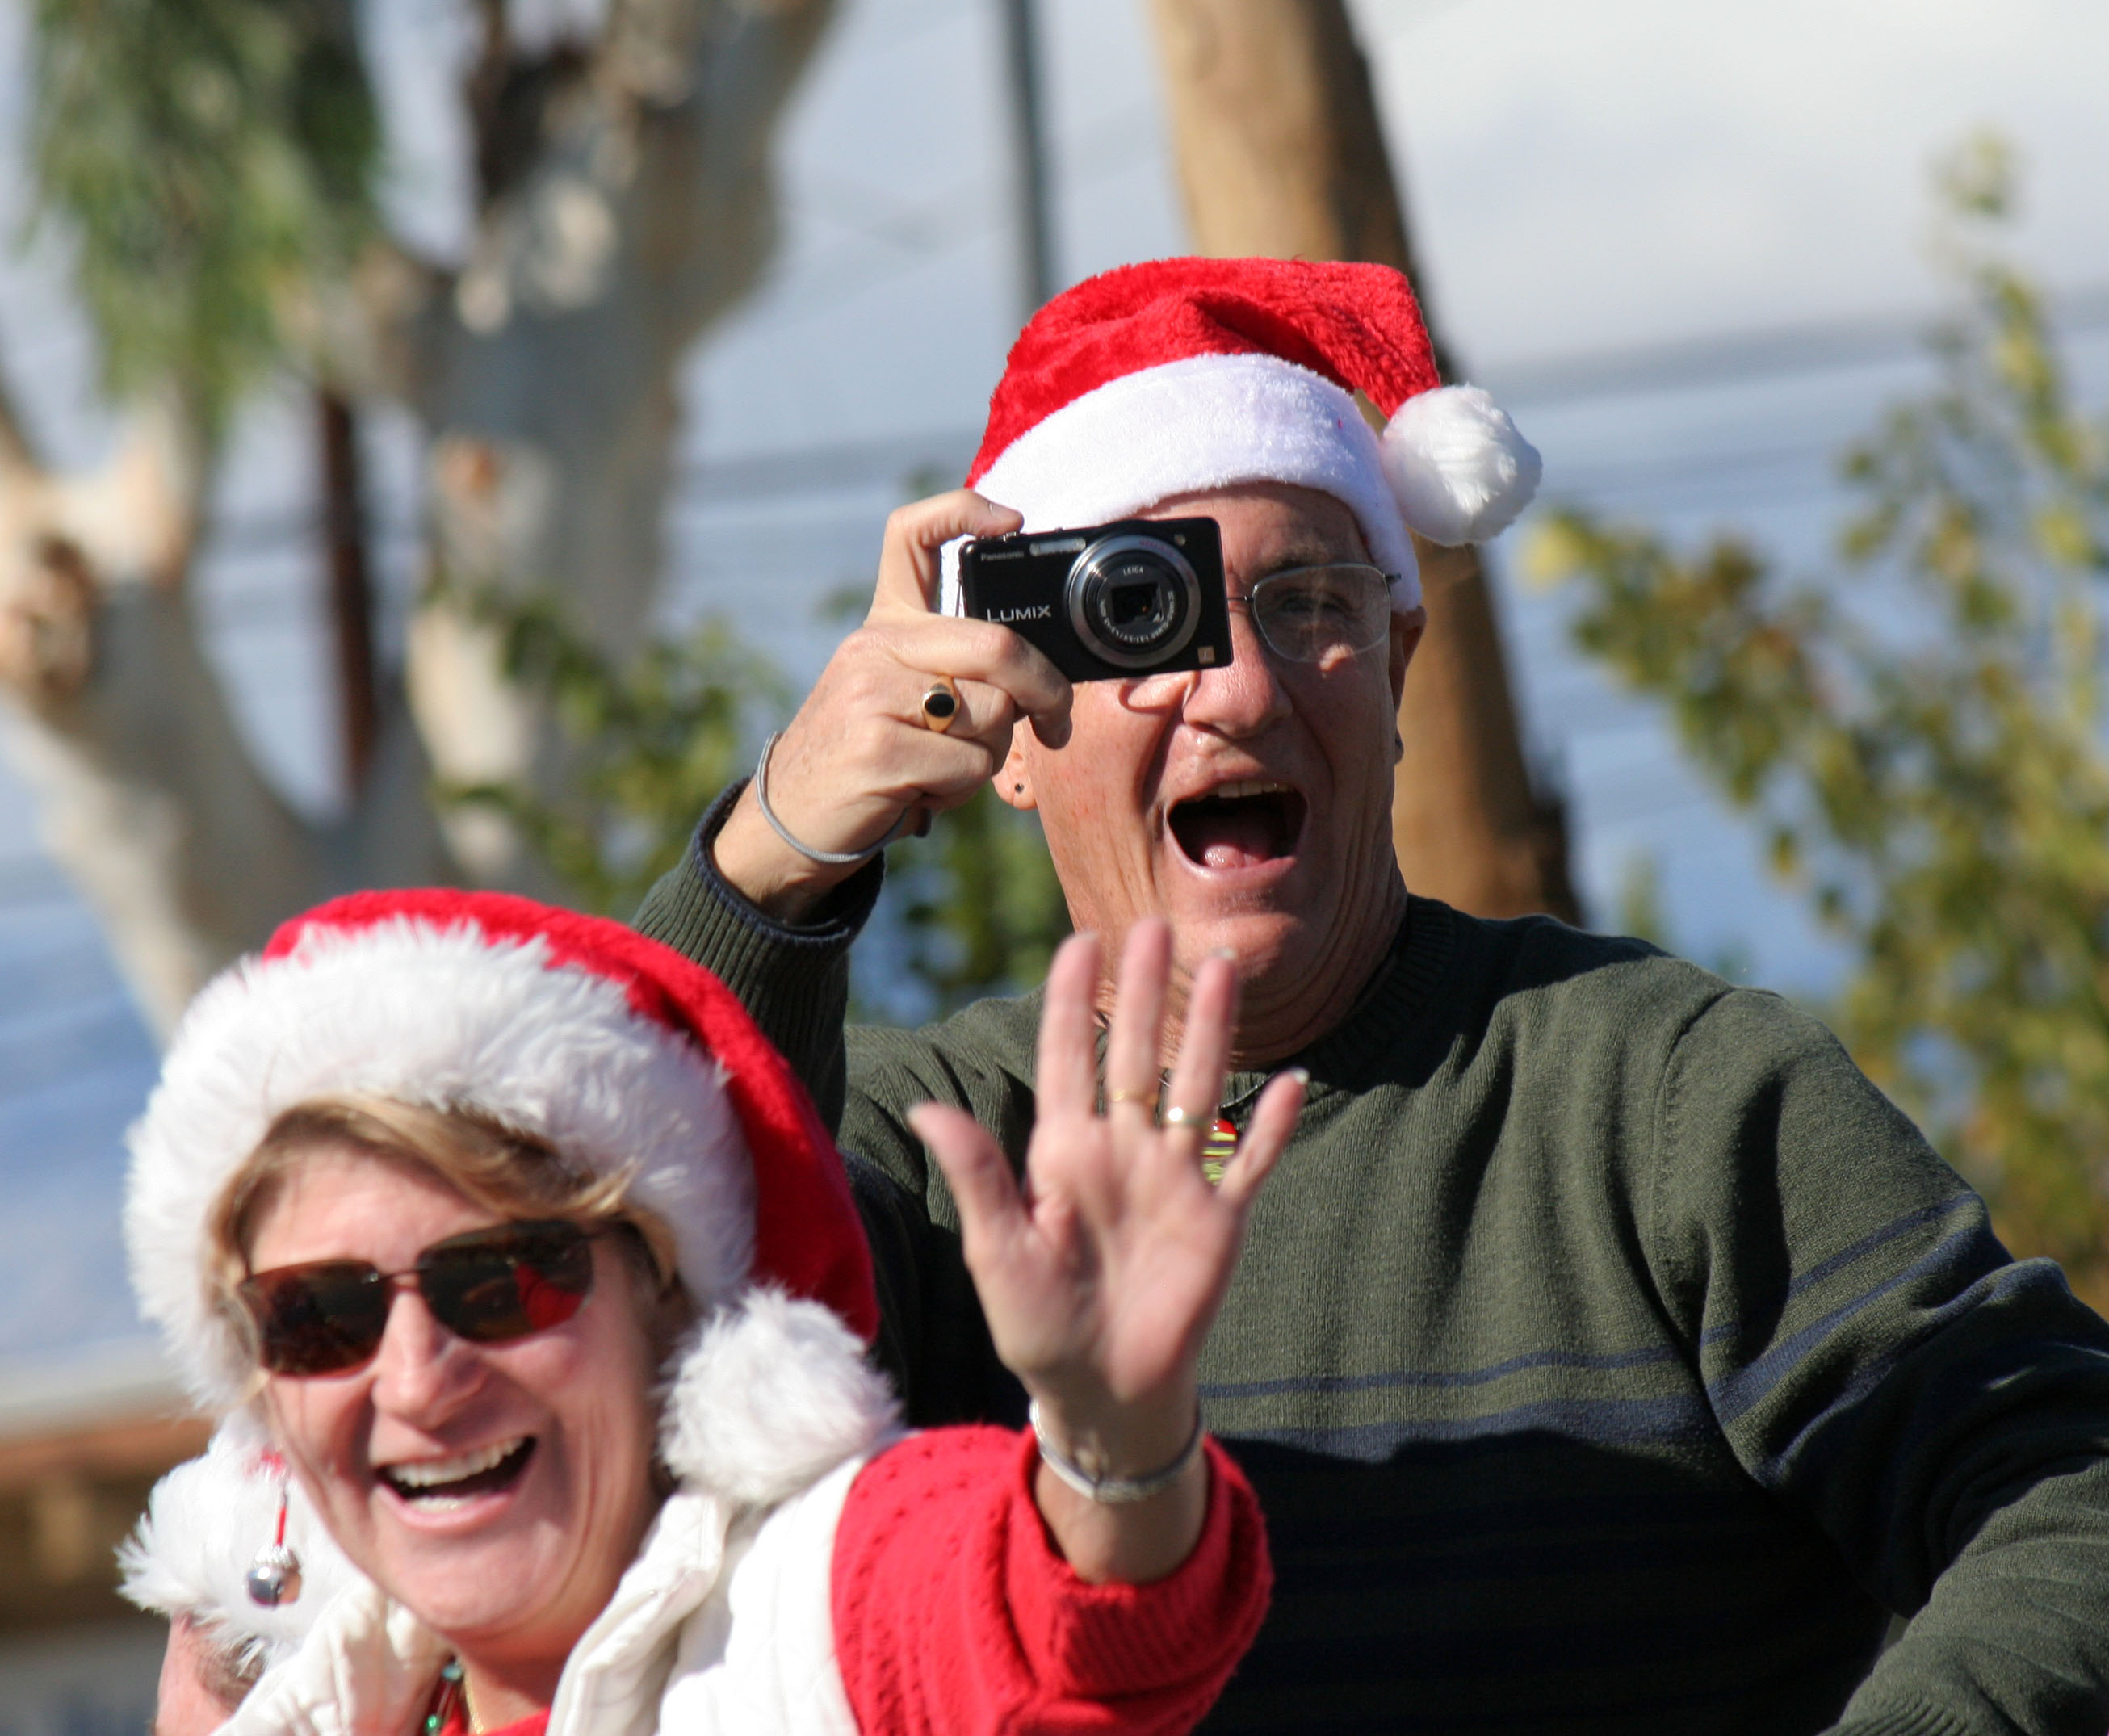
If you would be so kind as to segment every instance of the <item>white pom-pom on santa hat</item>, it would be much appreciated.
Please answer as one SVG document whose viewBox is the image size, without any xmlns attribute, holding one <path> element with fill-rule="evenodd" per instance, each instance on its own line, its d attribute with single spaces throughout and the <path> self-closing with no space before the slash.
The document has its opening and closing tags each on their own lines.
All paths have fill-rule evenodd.
<svg viewBox="0 0 2109 1736">
<path fill-rule="evenodd" d="M 1511 523 L 1533 497 L 1542 472 L 1542 459 L 1485 391 L 1473 386 L 1446 386 L 1405 399 L 1384 429 L 1380 445 L 1384 472 L 1408 526 L 1434 543 L 1451 547 L 1489 540 Z"/>
<path fill-rule="evenodd" d="M 1329 492 L 1353 511 L 1373 560 L 1393 576 L 1393 608 L 1410 611 L 1421 598 L 1408 529 L 1447 545 L 1494 536 L 1529 504 L 1540 475 L 1540 458 L 1483 391 L 1441 386 L 1425 326 L 1403 274 L 1373 264 L 1184 258 L 1124 267 L 1080 283 L 1045 305 L 1021 333 L 991 400 L 987 428 L 967 482 L 1023 515 L 1028 531 L 1076 527 L 1127 516 L 1176 495 L 1274 481 Z M 1354 395 L 1359 392 L 1389 419 L 1380 441 L 1366 424 Z M 957 609 L 956 563 L 947 551 L 945 607 Z"/>
<path fill-rule="evenodd" d="M 865 1359 L 862 1345 L 830 1310 L 758 1286 L 713 1320 L 679 1363 L 662 1415 L 659 1453 L 663 1464 L 685 1481 L 710 1488 L 736 1504 L 766 1508 L 810 1483 L 848 1458 L 869 1451 L 897 1423 L 898 1408 L 885 1378 Z"/>
</svg>

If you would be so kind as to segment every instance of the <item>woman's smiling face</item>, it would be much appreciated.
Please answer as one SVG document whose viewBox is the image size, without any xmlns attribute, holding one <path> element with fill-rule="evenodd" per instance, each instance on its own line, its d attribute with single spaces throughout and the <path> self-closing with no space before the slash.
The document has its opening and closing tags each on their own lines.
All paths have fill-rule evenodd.
<svg viewBox="0 0 2109 1736">
<path fill-rule="evenodd" d="M 655 1512 L 653 1354 L 639 1304 L 639 1278 L 615 1237 L 594 1239 L 594 1286 L 578 1313 L 558 1326 L 510 1342 L 481 1345 L 455 1336 L 436 1320 L 413 1286 L 397 1287 L 380 1349 L 368 1363 L 341 1375 L 269 1377 L 264 1394 L 273 1434 L 335 1538 L 361 1571 L 462 1651 L 490 1665 L 560 1665 L 612 1594 Z M 345 1146 L 318 1146 L 296 1164 L 260 1215 L 248 1252 L 251 1271 L 327 1259 L 366 1261 L 386 1273 L 407 1272 L 432 1242 L 503 1221 L 426 1173 Z"/>
</svg>

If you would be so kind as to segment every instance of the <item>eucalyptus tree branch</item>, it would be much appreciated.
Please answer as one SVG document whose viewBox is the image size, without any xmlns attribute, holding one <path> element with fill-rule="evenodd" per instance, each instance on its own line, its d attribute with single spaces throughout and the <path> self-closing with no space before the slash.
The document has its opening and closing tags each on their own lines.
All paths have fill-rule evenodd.
<svg viewBox="0 0 2109 1736">
<path fill-rule="evenodd" d="M 12 393 L 4 379 L 0 379 L 0 475 L 11 478 L 39 472 L 42 468 L 25 426 L 14 404 Z"/>
<path fill-rule="evenodd" d="M 676 374 L 692 344 L 756 283 L 775 238 L 770 159 L 779 116 L 832 10 L 832 0 L 613 0 L 596 42 L 485 70 L 482 149 L 485 196 L 470 259 L 457 282 L 424 303 L 410 398 L 430 433 L 431 568 L 473 584 L 553 595 L 573 631 L 619 663 L 635 657 L 651 634 L 664 557 L 663 524 L 677 424 Z M 508 682 L 491 631 L 439 597 L 421 609 L 409 640 L 409 685 L 422 735 L 440 779 L 455 786 L 511 785 L 553 799 L 580 767 L 537 701 Z M 487 812 L 450 817 L 449 837 L 474 873 L 544 890 L 511 828 Z"/>
<path fill-rule="evenodd" d="M 0 740 L 36 796 L 42 839 L 96 911 L 118 961 L 151 1022 L 165 1030 L 205 978 L 244 947 L 255 944 L 318 883 L 317 854 L 307 830 L 255 769 L 196 641 L 179 584 L 196 523 L 196 485 L 179 430 L 165 409 L 142 408 L 109 460 L 93 472 L 58 475 L 41 466 L 1 385 L 0 391 Z"/>
</svg>

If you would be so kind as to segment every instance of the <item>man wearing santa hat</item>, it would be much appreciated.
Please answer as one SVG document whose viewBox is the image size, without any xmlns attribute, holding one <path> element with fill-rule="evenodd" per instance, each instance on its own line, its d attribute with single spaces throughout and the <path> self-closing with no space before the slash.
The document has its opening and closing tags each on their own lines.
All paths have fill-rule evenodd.
<svg viewBox="0 0 2109 1736">
<path fill-rule="evenodd" d="M 1448 545 L 1492 536 L 1529 500 L 1538 459 L 1483 392 L 1441 385 L 1406 280 L 1370 265 L 1185 260 L 1125 268 L 1074 287 L 1041 311 L 1014 347 L 967 489 L 901 509 L 887 525 L 873 605 L 750 780 L 724 794 L 639 920 L 731 983 L 838 1122 L 880 1268 L 886 1359 L 917 1422 L 1020 1413 L 975 1304 L 954 1203 L 905 1119 L 931 1098 L 964 1108 L 1015 1166 L 1031 1127 L 1036 997 L 986 1001 L 922 1031 L 844 1029 L 848 948 L 878 895 L 883 844 L 981 787 L 1039 815 L 1076 925 L 1115 937 L 1148 915 L 1174 925 L 1177 989 L 1209 952 L 1232 953 L 1245 985 L 1233 1073 L 1222 1105 L 1167 1101 L 1148 1060 L 1108 1054 L 1102 1084 L 1109 1110 L 1235 1132 L 1272 1074 L 1306 1068 L 1310 1091 L 1201 1367 L 1208 1424 L 1246 1467 L 1267 1509 L 1278 1576 L 1275 1610 L 1211 1728 L 2093 1733 L 2109 1716 L 2109 1332 L 2047 1262 L 2013 1263 L 1990 1232 L 1984 1206 L 1811 1019 L 1646 947 L 1535 920 L 1483 922 L 1409 893 L 1389 842 L 1398 697 L 1425 621 L 1409 531 Z M 1232 612 L 1228 665 L 1072 685 L 1009 629 L 959 616 L 951 544 L 968 537 L 1204 514 L 1220 524 Z"/>
</svg>

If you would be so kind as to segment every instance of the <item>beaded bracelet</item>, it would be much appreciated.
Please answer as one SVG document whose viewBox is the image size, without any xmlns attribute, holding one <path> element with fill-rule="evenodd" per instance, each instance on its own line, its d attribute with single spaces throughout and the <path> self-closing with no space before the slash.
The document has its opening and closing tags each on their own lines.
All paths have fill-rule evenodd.
<svg viewBox="0 0 2109 1736">
<path fill-rule="evenodd" d="M 1171 1486 L 1200 1453 L 1205 1433 L 1198 1407 L 1194 1428 L 1185 1446 L 1171 1462 L 1158 1469 L 1136 1476 L 1095 1476 L 1054 1445 L 1042 1427 L 1037 1400 L 1028 1404 L 1028 1417 L 1041 1459 L 1062 1482 L 1091 1500 L 1104 1504 L 1129 1504 L 1149 1499 Z"/>
</svg>

